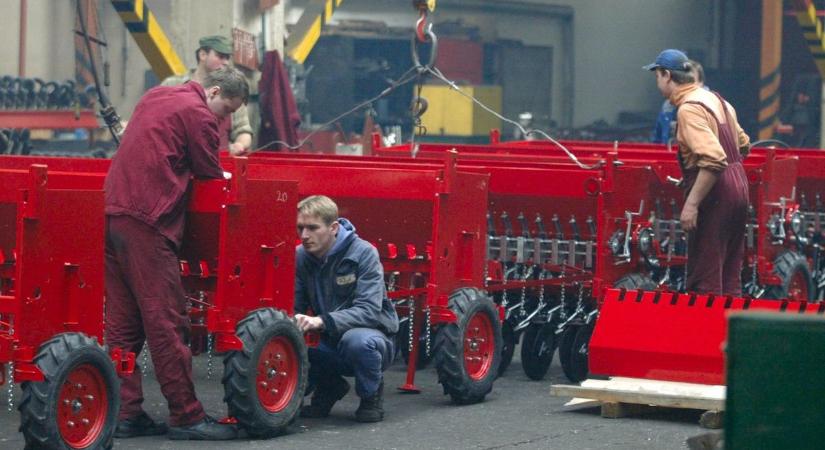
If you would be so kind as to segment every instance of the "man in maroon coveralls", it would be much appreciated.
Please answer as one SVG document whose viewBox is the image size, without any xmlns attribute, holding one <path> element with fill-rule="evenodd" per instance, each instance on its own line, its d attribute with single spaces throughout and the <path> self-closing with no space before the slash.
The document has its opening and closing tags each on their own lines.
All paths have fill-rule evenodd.
<svg viewBox="0 0 825 450">
<path fill-rule="evenodd" d="M 750 140 L 738 123 L 735 109 L 717 93 L 704 89 L 694 80 L 689 59 L 680 50 L 668 49 L 661 52 L 653 63 L 643 67 L 647 70 L 655 71 L 657 86 L 660 91 L 677 109 L 677 140 L 679 145 L 678 156 L 683 176 L 682 186 L 687 195 L 680 216 L 681 227 L 688 235 L 688 253 L 686 289 L 692 292 L 740 296 L 742 292 L 741 279 L 749 198 L 748 183 L 742 162 L 750 149 Z"/>
<path fill-rule="evenodd" d="M 235 68 L 225 68 L 209 73 L 203 85 L 193 82 L 173 87 L 157 87 L 147 92 L 137 105 L 105 181 L 106 245 L 106 340 L 108 345 L 139 354 L 145 340 L 148 344 L 161 390 L 167 401 L 170 412 L 168 433 L 170 439 L 200 439 L 221 440 L 235 438 L 234 427 L 220 424 L 207 415 L 195 395 L 192 377 L 192 356 L 182 337 L 189 329 L 187 306 L 180 278 L 179 262 L 176 254 L 182 239 L 187 190 L 192 176 L 203 178 L 223 178 L 218 156 L 218 122 L 246 103 L 249 93 L 247 81 Z M 154 422 L 142 409 L 143 398 L 140 372 L 136 371 L 121 381 L 121 405 L 115 437 L 121 438 L 167 433 L 166 425 Z"/>
</svg>

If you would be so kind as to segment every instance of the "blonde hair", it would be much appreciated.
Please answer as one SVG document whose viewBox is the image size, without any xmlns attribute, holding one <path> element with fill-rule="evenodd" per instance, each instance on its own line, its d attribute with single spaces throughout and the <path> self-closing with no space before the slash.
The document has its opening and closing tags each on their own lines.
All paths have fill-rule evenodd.
<svg viewBox="0 0 825 450">
<path fill-rule="evenodd" d="M 338 208 L 335 202 L 329 197 L 321 195 L 315 195 L 304 198 L 297 204 L 298 213 L 318 217 L 327 225 L 331 225 L 338 217 Z"/>
</svg>

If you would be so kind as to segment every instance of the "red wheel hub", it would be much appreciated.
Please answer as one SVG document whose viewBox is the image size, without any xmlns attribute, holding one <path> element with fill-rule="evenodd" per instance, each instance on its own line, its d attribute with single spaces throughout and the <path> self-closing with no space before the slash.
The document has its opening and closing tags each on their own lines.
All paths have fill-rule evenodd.
<svg viewBox="0 0 825 450">
<path fill-rule="evenodd" d="M 464 335 L 464 363 L 469 377 L 474 380 L 481 380 L 489 373 L 493 358 L 495 343 L 492 323 L 486 314 L 476 313 L 470 320 Z"/>
<path fill-rule="evenodd" d="M 808 294 L 808 287 L 807 280 L 801 272 L 796 272 L 793 276 L 789 285 L 788 290 L 788 298 L 791 300 L 802 301 L 806 301 L 809 299 Z"/>
<path fill-rule="evenodd" d="M 59 431 L 66 444 L 72 448 L 86 448 L 96 440 L 103 431 L 108 411 L 108 396 L 105 381 L 99 370 L 91 364 L 84 364 L 77 367 L 69 373 L 59 392 L 57 410 L 57 418 Z"/>
<path fill-rule="evenodd" d="M 291 341 L 283 336 L 276 336 L 267 342 L 260 355 L 257 369 L 256 386 L 259 400 L 263 408 L 272 413 L 277 412 L 285 408 L 293 397 L 298 381 L 298 372 L 297 355 Z"/>
</svg>

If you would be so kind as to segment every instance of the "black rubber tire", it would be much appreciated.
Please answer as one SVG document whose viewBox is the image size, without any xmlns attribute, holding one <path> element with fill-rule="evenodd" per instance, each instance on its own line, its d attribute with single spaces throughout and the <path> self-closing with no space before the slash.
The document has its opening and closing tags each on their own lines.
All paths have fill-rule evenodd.
<svg viewBox="0 0 825 450">
<path fill-rule="evenodd" d="M 67 450 L 75 448 L 65 442 L 58 426 L 59 396 L 65 383 L 74 370 L 87 365 L 99 375 L 104 385 L 106 397 L 106 412 L 104 421 L 96 438 L 82 448 L 97 449 L 111 449 L 120 405 L 120 384 L 111 359 L 95 339 L 80 333 L 63 333 L 42 344 L 34 361 L 45 376 L 45 380 L 40 382 L 22 382 L 23 399 L 18 408 L 21 415 L 20 430 L 24 436 L 26 449 L 54 449 Z"/>
<path fill-rule="evenodd" d="M 807 298 L 800 298 L 795 300 L 800 300 L 815 301 L 817 297 L 812 275 L 806 257 L 798 253 L 791 251 L 786 251 L 776 258 L 774 262 L 774 274 L 782 279 L 782 284 L 778 286 L 770 286 L 763 295 L 763 298 L 770 299 L 783 299 L 788 298 L 791 283 L 794 277 L 798 274 L 802 276 L 807 290 Z"/>
<path fill-rule="evenodd" d="M 588 360 L 589 350 L 589 342 L 595 326 L 595 321 L 591 323 L 579 326 L 573 339 L 571 352 L 567 360 L 567 366 L 562 365 L 563 370 L 567 378 L 572 382 L 577 384 L 587 379 L 589 372 L 589 364 Z"/>
<path fill-rule="evenodd" d="M 492 390 L 493 382 L 497 377 L 501 360 L 502 339 L 501 328 L 498 313 L 492 300 L 477 289 L 463 288 L 452 293 L 449 299 L 448 306 L 456 316 L 456 322 L 443 325 L 436 335 L 434 350 L 434 360 L 439 381 L 442 385 L 445 394 L 449 394 L 456 404 L 470 404 L 480 402 Z M 487 371 L 478 379 L 471 378 L 464 364 L 464 345 L 465 333 L 471 320 L 477 313 L 486 315 L 492 327 L 493 340 L 492 359 Z"/>
<path fill-rule="evenodd" d="M 397 340 L 396 344 L 404 361 L 405 365 L 409 364 L 409 321 L 405 321 L 400 324 L 398 333 L 396 334 Z M 419 339 L 419 351 L 417 359 L 416 370 L 420 370 L 428 367 L 433 358 L 434 353 L 431 348 L 430 356 L 426 354 L 426 336 L 422 326 L 422 329 Z M 431 340 L 434 336 L 435 332 L 431 330 Z"/>
<path fill-rule="evenodd" d="M 520 353 L 523 371 L 530 379 L 538 381 L 544 379 L 550 367 L 557 345 L 556 335 L 555 332 L 556 328 L 555 324 L 549 324 L 533 323 L 528 326 L 525 332 Z"/>
<path fill-rule="evenodd" d="M 640 273 L 632 273 L 621 278 L 612 286 L 615 288 L 623 288 L 627 290 L 654 290 L 658 288 L 658 286 L 656 282 L 648 276 Z"/>
<path fill-rule="evenodd" d="M 505 320 L 502 324 L 502 351 L 501 362 L 499 366 L 498 375 L 499 377 L 503 375 L 511 363 L 514 355 L 515 347 L 518 342 L 518 338 L 516 334 L 513 330 L 513 325 L 509 320 Z"/>
<path fill-rule="evenodd" d="M 573 350 L 574 341 L 579 328 L 583 326 L 583 322 L 579 321 L 573 321 L 567 325 L 558 338 L 559 358 L 564 374 L 569 380 L 574 382 L 569 372 L 571 367 L 571 361 L 570 361 Z"/>
<path fill-rule="evenodd" d="M 224 401 L 228 404 L 228 414 L 236 419 L 252 437 L 271 437 L 282 433 L 290 423 L 297 417 L 306 388 L 308 376 L 308 363 L 307 348 L 303 335 L 295 324 L 284 312 L 270 308 L 262 308 L 251 312 L 237 324 L 237 335 L 243 343 L 243 350 L 229 352 L 224 359 L 224 373 L 222 380 L 225 392 Z M 292 396 L 286 405 L 277 411 L 268 411 L 261 403 L 257 387 L 258 364 L 265 345 L 274 338 L 284 338 L 292 345 L 292 349 L 297 359 L 297 379 Z"/>
</svg>

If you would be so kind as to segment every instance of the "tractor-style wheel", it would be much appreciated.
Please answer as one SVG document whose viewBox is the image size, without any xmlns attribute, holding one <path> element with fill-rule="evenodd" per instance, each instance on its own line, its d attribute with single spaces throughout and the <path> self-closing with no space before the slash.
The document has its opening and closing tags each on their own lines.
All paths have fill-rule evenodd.
<svg viewBox="0 0 825 450">
<path fill-rule="evenodd" d="M 250 435 L 256 437 L 269 437 L 281 434 L 298 413 L 306 386 L 308 375 L 308 362 L 307 349 L 302 333 L 285 313 L 271 308 L 263 308 L 251 312 L 237 324 L 237 335 L 243 343 L 243 350 L 229 352 L 224 359 L 224 375 L 222 379 L 229 415 L 237 419 Z"/>
<path fill-rule="evenodd" d="M 518 342 L 518 337 L 513 329 L 513 325 L 509 320 L 505 320 L 502 324 L 502 354 L 498 372 L 498 376 L 502 376 L 509 366 L 513 358 L 515 347 Z"/>
<path fill-rule="evenodd" d="M 585 380 L 589 373 L 589 365 L 588 361 L 589 351 L 589 343 L 596 322 L 591 323 L 578 326 L 572 341 L 571 351 L 566 360 L 566 366 L 563 359 L 562 366 L 563 370 L 567 378 L 574 383 L 579 383 Z"/>
<path fill-rule="evenodd" d="M 816 299 L 816 292 L 811 271 L 806 258 L 801 254 L 791 251 L 786 251 L 774 260 L 774 273 L 782 280 L 782 284 L 777 286 L 771 286 L 762 297 L 769 299 L 787 299 L 801 301 L 811 301 Z"/>
<path fill-rule="evenodd" d="M 119 381 L 110 358 L 96 340 L 80 333 L 65 333 L 56 336 L 42 345 L 34 360 L 46 379 L 40 382 L 23 382 L 23 399 L 19 407 L 21 418 L 20 430 L 24 435 L 27 449 L 111 449 L 119 406 Z"/>
<path fill-rule="evenodd" d="M 567 325 L 558 338 L 559 358 L 565 376 L 572 382 L 576 383 L 575 378 L 571 372 L 571 360 L 575 339 L 579 329 L 583 326 L 583 322 L 579 320 L 574 320 Z"/>
<path fill-rule="evenodd" d="M 539 323 L 533 323 L 527 327 L 522 343 L 521 352 L 522 367 L 525 373 L 530 379 L 538 381 L 543 379 L 550 367 L 557 343 L 555 331 L 556 327 L 554 324 L 550 323 L 543 324 Z"/>
<path fill-rule="evenodd" d="M 494 303 L 480 291 L 470 288 L 464 288 L 456 291 L 450 296 L 448 305 L 457 318 L 455 323 L 443 324 L 436 336 L 434 351 L 434 359 L 439 381 L 455 403 L 468 404 L 479 402 L 492 390 L 493 383 L 498 374 L 501 357 L 502 339 L 500 322 Z"/>
</svg>

